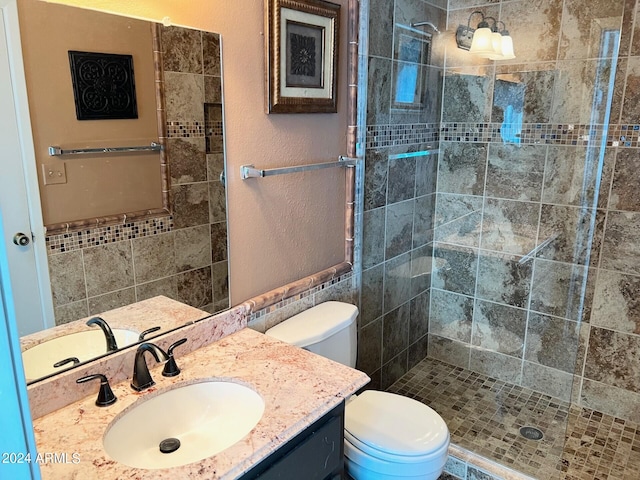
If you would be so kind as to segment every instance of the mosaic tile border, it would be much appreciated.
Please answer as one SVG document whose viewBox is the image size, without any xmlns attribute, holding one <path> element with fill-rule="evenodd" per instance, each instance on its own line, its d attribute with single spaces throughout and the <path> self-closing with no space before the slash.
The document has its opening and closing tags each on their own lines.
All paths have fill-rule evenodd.
<svg viewBox="0 0 640 480">
<path fill-rule="evenodd" d="M 349 272 L 332 279 L 326 282 L 301 293 L 285 299 L 260 310 L 251 313 L 248 318 L 248 323 L 250 324 L 259 320 L 263 317 L 289 305 L 305 298 L 310 297 L 324 290 L 341 282 L 351 279 L 355 273 Z"/>
<path fill-rule="evenodd" d="M 422 124 L 373 125 L 367 126 L 366 133 L 366 148 L 375 148 L 426 143 L 437 142 L 440 135 L 440 124 L 436 123 L 424 123 Z"/>
<path fill-rule="evenodd" d="M 205 126 L 203 122 L 196 122 L 166 121 L 167 138 L 178 138 L 201 137 L 205 136 Z"/>
<path fill-rule="evenodd" d="M 513 125 L 498 123 L 459 123 L 442 123 L 440 131 L 440 140 L 445 141 L 482 142 L 503 142 L 502 133 L 511 131 L 516 132 L 512 137 L 521 144 L 541 144 L 583 146 L 601 142 L 605 133 L 605 125 L 599 124 L 531 124 Z M 640 125 L 609 125 L 606 134 L 606 146 L 623 147 L 640 147 Z"/>
<path fill-rule="evenodd" d="M 512 135 L 520 144 L 540 144 L 582 146 L 602 142 L 605 131 L 605 124 L 550 124 L 538 123 L 512 125 L 500 123 L 479 123 L 445 122 L 441 124 L 388 125 L 367 126 L 366 148 L 380 148 L 442 141 L 475 142 L 489 143 L 494 142 L 503 143 L 502 133 L 508 131 L 518 132 Z M 629 148 L 640 147 L 640 124 L 610 124 L 607 131 L 606 146 Z"/>
<path fill-rule="evenodd" d="M 154 218 L 114 225 L 90 228 L 84 228 L 78 231 L 53 235 L 46 235 L 45 240 L 48 253 L 60 253 L 127 240 L 171 232 L 174 228 L 172 215 Z"/>
<path fill-rule="evenodd" d="M 210 122 L 205 122 L 205 131 L 207 136 L 222 136 L 223 134 L 223 122 L 221 121 L 208 121 Z"/>
</svg>

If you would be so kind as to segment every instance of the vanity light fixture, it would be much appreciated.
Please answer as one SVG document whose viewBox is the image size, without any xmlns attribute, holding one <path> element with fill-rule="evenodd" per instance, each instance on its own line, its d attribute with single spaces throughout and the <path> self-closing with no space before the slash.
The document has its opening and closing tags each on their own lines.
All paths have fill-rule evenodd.
<svg viewBox="0 0 640 480">
<path fill-rule="evenodd" d="M 458 48 L 466 50 L 475 55 L 493 60 L 503 60 L 515 58 L 513 47 L 513 42 L 503 21 L 497 21 L 492 17 L 485 17 L 483 13 L 479 11 L 474 11 L 470 15 L 466 26 L 460 25 L 456 32 L 456 41 Z M 471 18 L 475 15 L 479 15 L 482 17 L 478 24 L 476 30 L 470 27 Z M 502 23 L 503 29 L 499 31 L 497 27 L 498 23 Z M 492 21 L 493 25 L 489 24 L 488 20 Z"/>
</svg>

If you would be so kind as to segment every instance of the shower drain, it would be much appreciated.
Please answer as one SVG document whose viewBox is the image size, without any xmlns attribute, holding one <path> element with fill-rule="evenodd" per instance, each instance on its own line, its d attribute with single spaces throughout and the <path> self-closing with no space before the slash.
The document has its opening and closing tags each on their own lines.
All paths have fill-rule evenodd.
<svg viewBox="0 0 640 480">
<path fill-rule="evenodd" d="M 531 440 L 535 440 L 537 441 L 543 439 L 543 432 L 537 428 L 530 426 L 521 427 L 519 431 L 521 435 L 527 439 Z"/>
</svg>

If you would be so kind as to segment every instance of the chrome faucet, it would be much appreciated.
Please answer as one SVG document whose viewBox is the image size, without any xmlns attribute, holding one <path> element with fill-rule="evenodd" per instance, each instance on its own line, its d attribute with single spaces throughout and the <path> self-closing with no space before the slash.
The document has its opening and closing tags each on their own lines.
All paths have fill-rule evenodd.
<svg viewBox="0 0 640 480">
<path fill-rule="evenodd" d="M 111 329 L 106 321 L 100 317 L 94 317 L 89 320 L 86 323 L 87 326 L 98 325 L 102 330 L 105 336 L 107 352 L 112 352 L 118 350 L 118 348 L 115 337 Z"/>
<path fill-rule="evenodd" d="M 140 344 L 136 352 L 133 372 L 131 386 L 135 391 L 142 391 L 154 385 L 155 383 L 152 378 L 149 371 L 144 354 L 148 351 L 152 353 L 157 362 L 164 363 L 169 360 L 169 356 L 159 347 L 152 343 L 148 342 Z"/>
</svg>

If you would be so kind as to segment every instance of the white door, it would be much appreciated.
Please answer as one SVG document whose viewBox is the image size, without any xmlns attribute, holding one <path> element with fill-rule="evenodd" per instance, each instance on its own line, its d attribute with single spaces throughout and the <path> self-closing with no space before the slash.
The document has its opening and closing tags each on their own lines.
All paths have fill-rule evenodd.
<svg viewBox="0 0 640 480">
<path fill-rule="evenodd" d="M 0 239 L 0 362 L 3 366 L 3 372 L 0 376 L 0 405 L 2 405 L 2 414 L 0 418 L 0 452 L 7 452 L 31 454 L 33 459 L 37 453 L 30 412 L 22 361 L 17 336 L 15 318 L 12 299 L 9 295 L 11 289 L 5 287 L 9 279 L 4 238 Z M 2 462 L 1 469 L 4 478 L 39 480 L 41 477 L 37 463 Z M 0 210 L 0 234 L 4 237 L 3 232 L 2 212 Z"/>
<path fill-rule="evenodd" d="M 3 215 L 4 238 L 7 249 L 19 335 L 25 335 L 53 325 L 51 299 L 44 238 L 35 170 L 23 70 L 17 25 L 17 13 L 15 1 L 0 0 L 0 69 L 0 209 Z"/>
</svg>

